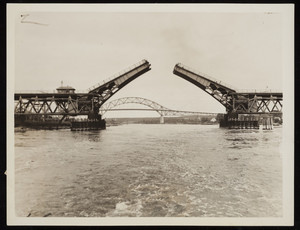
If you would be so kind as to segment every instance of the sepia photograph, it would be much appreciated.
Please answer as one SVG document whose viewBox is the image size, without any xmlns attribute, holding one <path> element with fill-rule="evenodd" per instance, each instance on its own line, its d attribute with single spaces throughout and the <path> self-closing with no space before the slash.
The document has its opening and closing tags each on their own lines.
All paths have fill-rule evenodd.
<svg viewBox="0 0 300 230">
<path fill-rule="evenodd" d="M 294 107 L 294 6 L 290 4 L 7 4 L 7 179 L 7 225 L 224 225 L 261 225 L 293 225 L 294 169 Z"/>
</svg>

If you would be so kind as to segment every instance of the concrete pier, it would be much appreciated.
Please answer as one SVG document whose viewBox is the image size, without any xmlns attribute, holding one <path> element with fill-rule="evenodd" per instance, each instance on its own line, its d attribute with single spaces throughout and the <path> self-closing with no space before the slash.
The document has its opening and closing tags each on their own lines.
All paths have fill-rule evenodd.
<svg viewBox="0 0 300 230">
<path fill-rule="evenodd" d="M 165 116 L 161 115 L 160 120 L 160 124 L 164 124 L 164 117 Z"/>
</svg>

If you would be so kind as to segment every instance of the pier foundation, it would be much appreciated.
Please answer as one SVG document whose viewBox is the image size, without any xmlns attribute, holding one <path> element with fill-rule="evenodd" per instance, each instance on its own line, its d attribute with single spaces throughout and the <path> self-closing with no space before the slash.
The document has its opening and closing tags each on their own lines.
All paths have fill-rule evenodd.
<svg viewBox="0 0 300 230">
<path fill-rule="evenodd" d="M 161 115 L 160 120 L 160 124 L 164 124 L 164 117 L 165 116 Z"/>
<path fill-rule="evenodd" d="M 264 117 L 262 120 L 263 131 L 264 130 L 272 130 L 273 128 L 273 117 L 269 116 L 271 117 Z"/>
<path fill-rule="evenodd" d="M 220 127 L 225 127 L 231 129 L 259 129 L 259 116 L 250 114 L 243 114 L 231 113 L 229 114 L 225 114 L 223 118 L 220 121 Z"/>
</svg>

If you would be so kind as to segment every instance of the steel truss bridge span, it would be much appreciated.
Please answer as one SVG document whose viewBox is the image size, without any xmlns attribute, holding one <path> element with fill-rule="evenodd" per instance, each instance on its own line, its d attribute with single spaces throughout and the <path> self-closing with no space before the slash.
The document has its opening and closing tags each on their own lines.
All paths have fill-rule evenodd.
<svg viewBox="0 0 300 230">
<path fill-rule="evenodd" d="M 180 63 L 175 65 L 173 72 L 176 75 L 190 82 L 200 88 L 214 98 L 223 105 L 226 109 L 227 113 L 246 114 L 261 114 L 282 113 L 282 106 L 283 92 L 240 92 L 236 90 L 231 86 L 204 74 L 194 70 Z"/>
<path fill-rule="evenodd" d="M 100 109 L 100 114 L 104 115 L 106 112 L 111 111 L 133 110 L 150 111 L 156 111 L 161 117 L 170 116 L 174 116 L 195 115 L 217 115 L 218 113 L 197 112 L 191 111 L 183 111 L 170 109 L 159 104 L 151 100 L 145 98 L 137 97 L 123 97 L 125 98 L 120 98 L 104 104 Z M 114 109 L 114 108 L 124 104 L 138 104 L 146 106 L 150 108 L 151 109 Z"/>
<path fill-rule="evenodd" d="M 61 115 L 65 116 L 69 115 L 73 116 L 80 115 L 88 115 L 93 118 L 98 116 L 100 107 L 111 97 L 121 89 L 136 78 L 150 70 L 150 64 L 147 60 L 143 60 L 138 63 L 128 68 L 108 79 L 94 86 L 86 93 L 15 93 L 14 97 L 15 107 L 14 109 L 15 115 Z"/>
</svg>

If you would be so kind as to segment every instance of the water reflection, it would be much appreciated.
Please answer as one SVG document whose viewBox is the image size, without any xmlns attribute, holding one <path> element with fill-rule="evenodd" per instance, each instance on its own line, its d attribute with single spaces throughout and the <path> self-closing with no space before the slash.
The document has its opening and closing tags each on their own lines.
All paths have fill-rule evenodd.
<svg viewBox="0 0 300 230">
<path fill-rule="evenodd" d="M 103 132 L 105 132 L 105 130 L 93 130 L 91 131 L 71 131 L 72 135 L 72 137 L 74 140 L 82 142 L 82 141 L 99 142 L 101 141 L 101 137 Z"/>
</svg>

